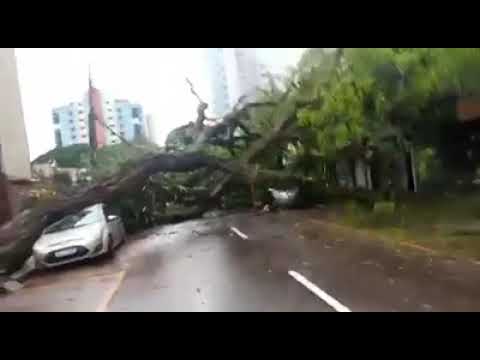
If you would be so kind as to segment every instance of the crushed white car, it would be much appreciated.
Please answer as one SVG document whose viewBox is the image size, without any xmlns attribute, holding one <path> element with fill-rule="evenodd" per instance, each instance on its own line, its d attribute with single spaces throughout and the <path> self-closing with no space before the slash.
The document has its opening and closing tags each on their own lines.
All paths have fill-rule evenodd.
<svg viewBox="0 0 480 360">
<path fill-rule="evenodd" d="M 118 245 L 125 241 L 126 237 L 126 233 L 122 220 L 118 216 L 112 215 L 106 215 L 105 205 L 101 204 L 97 204 L 83 210 L 76 214 L 68 216 L 46 228 L 41 236 L 36 242 L 33 248 L 33 256 L 35 260 L 35 264 L 37 268 L 50 268 L 99 256 L 108 253 L 112 253 Z"/>
</svg>

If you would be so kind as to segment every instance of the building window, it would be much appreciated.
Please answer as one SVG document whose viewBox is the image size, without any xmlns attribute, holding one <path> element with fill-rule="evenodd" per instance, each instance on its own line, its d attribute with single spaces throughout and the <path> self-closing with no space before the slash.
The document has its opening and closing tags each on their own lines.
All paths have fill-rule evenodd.
<svg viewBox="0 0 480 360">
<path fill-rule="evenodd" d="M 71 130 L 71 132 L 75 132 L 75 127 L 72 127 Z"/>
<path fill-rule="evenodd" d="M 81 137 L 85 139 L 87 137 L 86 134 L 83 134 Z"/>
<path fill-rule="evenodd" d="M 78 138 L 74 135 L 71 136 L 72 141 L 76 140 Z"/>
<path fill-rule="evenodd" d="M 69 115 L 72 116 L 73 116 L 73 112 L 71 111 L 69 111 Z"/>
<path fill-rule="evenodd" d="M 70 119 L 69 121 L 72 125 L 74 123 L 73 119 Z"/>
<path fill-rule="evenodd" d="M 120 134 L 123 138 L 125 136 L 125 132 L 123 131 L 121 131 Z"/>
<path fill-rule="evenodd" d="M 134 124 L 134 137 L 137 138 L 141 136 L 142 136 L 142 126 L 138 124 Z"/>
<path fill-rule="evenodd" d="M 79 114 L 83 114 L 83 110 L 79 110 L 78 113 Z"/>
<path fill-rule="evenodd" d="M 55 124 L 59 124 L 60 122 L 59 116 L 58 113 L 54 113 L 53 116 L 53 123 Z"/>
<path fill-rule="evenodd" d="M 132 108 L 132 117 L 135 118 L 140 118 L 140 116 L 141 112 L 139 108 Z"/>
<path fill-rule="evenodd" d="M 56 131 L 55 129 L 55 142 L 57 147 L 62 147 L 62 139 L 61 132 L 58 128 Z"/>
</svg>

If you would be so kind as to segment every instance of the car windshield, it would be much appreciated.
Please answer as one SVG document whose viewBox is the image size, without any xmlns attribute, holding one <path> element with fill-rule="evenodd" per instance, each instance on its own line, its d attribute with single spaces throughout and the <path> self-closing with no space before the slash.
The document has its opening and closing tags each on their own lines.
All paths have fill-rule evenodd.
<svg viewBox="0 0 480 360">
<path fill-rule="evenodd" d="M 100 214 L 98 210 L 90 208 L 81 211 L 73 215 L 68 216 L 64 218 L 58 222 L 52 225 L 45 230 L 45 234 L 55 233 L 92 224 L 100 221 Z"/>
</svg>

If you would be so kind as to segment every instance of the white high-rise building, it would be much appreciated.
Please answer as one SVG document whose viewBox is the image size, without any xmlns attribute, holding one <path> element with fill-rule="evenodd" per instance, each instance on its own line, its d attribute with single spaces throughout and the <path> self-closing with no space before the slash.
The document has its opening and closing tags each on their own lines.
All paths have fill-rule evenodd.
<svg viewBox="0 0 480 360">
<path fill-rule="evenodd" d="M 209 48 L 207 51 L 207 63 L 211 87 L 211 110 L 216 116 L 220 116 L 226 113 L 236 104 L 240 97 L 245 96 L 252 98 L 255 94 L 258 87 L 263 86 L 262 73 L 264 68 L 258 60 L 256 49 L 252 48 Z"/>
<path fill-rule="evenodd" d="M 207 69 L 211 92 L 209 102 L 211 112 L 216 116 L 222 115 L 228 111 L 230 107 L 230 102 L 227 77 L 226 74 L 226 65 L 224 51 L 226 49 L 220 48 L 209 48 L 206 55 Z"/>
<path fill-rule="evenodd" d="M 160 144 L 160 142 L 158 138 L 159 132 L 159 127 L 158 118 L 156 117 L 152 114 L 147 114 L 145 117 L 145 134 L 147 139 L 151 142 L 156 144 Z"/>
<path fill-rule="evenodd" d="M 31 176 L 31 172 L 29 156 L 29 150 L 24 120 L 18 77 L 15 54 L 13 48 L 0 48 L 0 162 L 1 170 L 9 177 L 14 178 L 29 179 Z"/>
</svg>

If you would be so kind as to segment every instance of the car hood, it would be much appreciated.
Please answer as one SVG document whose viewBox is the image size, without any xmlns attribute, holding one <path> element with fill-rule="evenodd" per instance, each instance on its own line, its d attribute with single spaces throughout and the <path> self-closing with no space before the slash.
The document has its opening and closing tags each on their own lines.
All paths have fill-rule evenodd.
<svg viewBox="0 0 480 360">
<path fill-rule="evenodd" d="M 55 247 L 80 244 L 86 241 L 90 241 L 94 239 L 100 235 L 103 227 L 101 223 L 92 224 L 83 226 L 76 228 L 54 233 L 44 234 L 39 238 L 35 244 L 35 248 Z"/>
</svg>

